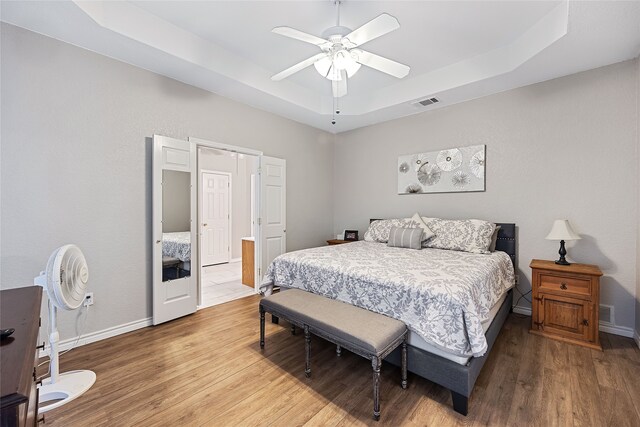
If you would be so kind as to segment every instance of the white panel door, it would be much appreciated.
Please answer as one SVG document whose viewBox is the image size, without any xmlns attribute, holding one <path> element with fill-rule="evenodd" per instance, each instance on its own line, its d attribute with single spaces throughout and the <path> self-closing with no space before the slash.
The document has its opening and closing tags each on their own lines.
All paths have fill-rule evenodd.
<svg viewBox="0 0 640 427">
<path fill-rule="evenodd" d="M 284 159 L 262 156 L 260 161 L 261 213 L 261 256 L 260 281 L 273 259 L 286 252 L 286 163 Z"/>
<path fill-rule="evenodd" d="M 152 226 L 153 286 L 152 290 L 153 324 L 155 325 L 196 312 L 198 298 L 196 274 L 197 258 L 196 231 L 195 227 L 197 199 L 196 186 L 196 157 L 194 145 L 186 141 L 155 135 L 153 141 Z M 176 234 L 180 234 L 181 255 L 167 257 L 162 254 L 169 249 L 169 235 L 172 235 L 176 243 Z M 175 215 L 175 212 L 180 212 L 181 220 L 177 226 L 173 220 L 170 230 L 164 230 L 168 223 L 163 216 Z M 180 199 L 180 209 L 170 209 L 171 213 L 163 211 L 163 198 L 167 198 L 165 207 L 172 208 L 179 205 L 171 204 Z M 175 179 L 178 174 L 182 178 L 178 181 L 167 182 L 171 179 Z M 180 193 L 163 194 L 169 190 Z M 178 182 L 181 186 L 172 185 Z"/>
<path fill-rule="evenodd" d="M 202 172 L 202 233 L 201 237 L 202 245 L 202 262 L 203 266 L 230 262 L 230 174 Z"/>
</svg>

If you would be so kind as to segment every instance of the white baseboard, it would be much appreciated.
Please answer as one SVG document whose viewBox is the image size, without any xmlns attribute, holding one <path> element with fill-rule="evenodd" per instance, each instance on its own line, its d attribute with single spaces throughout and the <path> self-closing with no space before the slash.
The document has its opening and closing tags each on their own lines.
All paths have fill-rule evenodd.
<svg viewBox="0 0 640 427">
<path fill-rule="evenodd" d="M 139 329 L 152 325 L 152 318 L 147 318 L 111 327 L 103 330 L 90 333 L 82 336 L 78 341 L 76 347 L 78 347 L 95 342 L 119 335 Z M 61 352 L 72 348 L 76 342 L 77 337 L 74 338 L 63 340 L 59 342 L 59 351 Z M 45 349 L 39 351 L 39 357 L 49 356 L 50 348 L 47 341 Z"/>
<path fill-rule="evenodd" d="M 634 330 L 631 328 L 616 325 L 606 322 L 600 321 L 599 326 L 599 330 L 603 332 L 609 333 L 626 337 L 634 337 Z M 527 307 L 517 306 L 513 306 L 513 312 L 521 315 L 532 316 L 531 308 Z M 640 348 L 640 338 L 636 332 L 635 337 L 636 341 Z"/>
<path fill-rule="evenodd" d="M 640 348 L 640 336 L 638 331 L 635 331 L 634 335 L 634 339 L 639 348 Z"/>
<path fill-rule="evenodd" d="M 231 263 L 241 262 L 242 258 L 240 257 L 238 258 L 233 258 L 228 262 Z"/>
<path fill-rule="evenodd" d="M 616 325 L 606 322 L 601 321 L 599 325 L 599 329 L 600 331 L 609 333 L 626 337 L 633 338 L 634 336 L 634 330 L 631 328 Z"/>
</svg>

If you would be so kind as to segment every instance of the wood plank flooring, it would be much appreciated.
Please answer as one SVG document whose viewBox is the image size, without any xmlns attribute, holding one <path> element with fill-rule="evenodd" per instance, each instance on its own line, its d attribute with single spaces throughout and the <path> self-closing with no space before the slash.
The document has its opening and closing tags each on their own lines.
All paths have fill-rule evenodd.
<svg viewBox="0 0 640 427">
<path fill-rule="evenodd" d="M 346 426 L 356 425 L 401 426 L 527 426 L 640 426 L 640 351 L 632 339 L 601 333 L 604 353 L 528 334 L 530 318 L 510 315 L 478 380 L 470 402 L 469 417 L 462 416 L 452 411 L 450 393 L 445 389 L 410 373 L 408 390 L 400 389 L 400 369 L 388 364 L 383 365 L 381 389 L 382 419 L 377 423 L 372 420 L 371 363 L 346 351 L 337 359 L 334 346 L 315 337 L 312 341 L 312 378 L 304 377 L 304 339 L 301 333 L 293 337 L 286 322 L 276 325 L 267 322 L 266 350 L 259 349 L 258 296 L 252 296 L 199 311 L 195 314 L 163 325 L 147 328 L 75 349 L 61 357 L 61 370 L 92 369 L 97 373 L 97 382 L 87 393 L 75 401 L 46 414 L 46 424 L 52 426 Z"/>
</svg>

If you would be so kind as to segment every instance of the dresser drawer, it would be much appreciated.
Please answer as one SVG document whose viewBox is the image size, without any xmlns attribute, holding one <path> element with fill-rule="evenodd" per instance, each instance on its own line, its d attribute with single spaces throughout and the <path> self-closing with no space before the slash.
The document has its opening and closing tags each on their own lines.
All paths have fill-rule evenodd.
<svg viewBox="0 0 640 427">
<path fill-rule="evenodd" d="M 552 292 L 559 295 L 568 294 L 585 297 L 591 297 L 592 293 L 591 280 L 564 276 L 558 276 L 550 274 L 546 274 L 540 273 L 539 292 Z"/>
</svg>

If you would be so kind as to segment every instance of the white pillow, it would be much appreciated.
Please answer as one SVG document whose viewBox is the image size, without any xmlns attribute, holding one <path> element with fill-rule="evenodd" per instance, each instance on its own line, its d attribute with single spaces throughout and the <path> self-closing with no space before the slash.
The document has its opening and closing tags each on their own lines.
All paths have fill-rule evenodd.
<svg viewBox="0 0 640 427">
<path fill-rule="evenodd" d="M 416 225 L 417 227 L 422 228 L 423 232 L 422 239 L 423 242 L 435 236 L 435 234 L 427 225 L 423 220 L 421 216 L 417 213 L 415 213 L 411 219 Z"/>
</svg>

